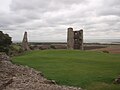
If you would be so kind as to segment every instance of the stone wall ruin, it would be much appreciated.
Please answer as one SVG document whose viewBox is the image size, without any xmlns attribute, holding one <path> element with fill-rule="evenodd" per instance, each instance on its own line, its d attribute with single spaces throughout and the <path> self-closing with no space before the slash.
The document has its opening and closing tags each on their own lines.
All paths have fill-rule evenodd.
<svg viewBox="0 0 120 90">
<path fill-rule="evenodd" d="M 73 31 L 73 28 L 68 28 L 67 41 L 67 48 L 73 50 L 71 49 L 76 49 L 83 50 L 83 30 L 82 29 L 78 31 Z"/>
<path fill-rule="evenodd" d="M 27 33 L 26 31 L 24 34 L 24 35 L 22 43 L 22 49 L 25 51 L 30 50 L 28 42 Z"/>
</svg>

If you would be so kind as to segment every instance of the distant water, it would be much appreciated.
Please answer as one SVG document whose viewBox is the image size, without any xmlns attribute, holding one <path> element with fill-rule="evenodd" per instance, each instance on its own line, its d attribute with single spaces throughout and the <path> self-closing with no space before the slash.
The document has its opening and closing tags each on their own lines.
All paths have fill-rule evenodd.
<svg viewBox="0 0 120 90">
<path fill-rule="evenodd" d="M 120 39 L 84 39 L 84 43 L 96 43 L 109 44 L 120 44 Z M 59 40 L 55 41 L 49 41 L 45 40 L 47 41 L 28 41 L 31 42 L 43 43 L 47 42 L 45 43 L 50 43 L 48 42 L 53 43 L 51 42 L 56 43 L 54 42 L 58 43 L 63 42 L 63 43 L 67 43 L 67 41 L 62 40 L 64 41 L 57 41 Z M 16 43 L 18 42 L 22 42 L 20 41 L 12 41 Z"/>
<path fill-rule="evenodd" d="M 120 44 L 120 39 L 85 39 L 84 42 L 87 43 L 101 43 L 114 44 Z"/>
</svg>

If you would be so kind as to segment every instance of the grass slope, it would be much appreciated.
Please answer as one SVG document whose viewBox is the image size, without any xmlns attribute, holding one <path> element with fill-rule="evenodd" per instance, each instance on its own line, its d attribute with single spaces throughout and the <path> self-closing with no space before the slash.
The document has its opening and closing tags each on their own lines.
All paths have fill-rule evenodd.
<svg viewBox="0 0 120 90">
<path fill-rule="evenodd" d="M 58 84 L 67 85 L 77 86 L 81 87 L 86 88 L 89 90 L 120 90 L 120 86 L 118 85 L 113 85 L 112 83 L 115 77 L 118 77 L 116 76 L 120 75 L 120 55 L 118 54 L 109 54 L 98 52 L 89 51 L 67 50 L 44 50 L 42 51 L 35 51 L 27 52 L 21 56 L 19 56 L 13 57 L 13 62 L 18 64 L 27 65 L 43 72 L 45 76 L 49 79 L 51 79 L 55 80 Z"/>
</svg>

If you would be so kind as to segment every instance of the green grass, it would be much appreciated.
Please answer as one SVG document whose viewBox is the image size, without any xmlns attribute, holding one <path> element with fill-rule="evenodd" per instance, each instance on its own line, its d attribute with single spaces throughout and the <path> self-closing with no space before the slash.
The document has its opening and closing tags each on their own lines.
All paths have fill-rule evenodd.
<svg viewBox="0 0 120 90">
<path fill-rule="evenodd" d="M 22 56 L 19 56 L 13 57 L 13 62 L 18 64 L 27 65 L 43 72 L 46 78 L 55 80 L 58 84 L 63 85 L 67 85 L 76 86 L 84 88 L 86 88 L 89 90 L 120 90 L 120 85 L 114 85 L 112 84 L 114 79 L 120 75 L 120 54 L 110 54 L 99 52 L 87 51 L 69 50 L 45 50 L 41 51 L 33 51 L 24 53 Z"/>
</svg>

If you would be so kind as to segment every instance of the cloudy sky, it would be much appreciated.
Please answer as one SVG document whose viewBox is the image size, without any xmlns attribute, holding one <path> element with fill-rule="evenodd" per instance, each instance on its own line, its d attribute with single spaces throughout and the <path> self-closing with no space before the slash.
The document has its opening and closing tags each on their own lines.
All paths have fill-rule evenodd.
<svg viewBox="0 0 120 90">
<path fill-rule="evenodd" d="M 8 33 L 13 39 L 13 41 L 21 41 L 23 36 L 24 31 L 28 31 L 28 37 L 30 41 L 58 41 L 58 42 L 62 41 L 66 41 L 67 33 L 67 29 L 68 27 L 72 27 L 75 29 L 73 30 L 78 30 L 83 29 L 84 31 L 84 38 L 87 39 L 109 39 L 113 38 L 116 39 L 120 39 L 120 0 L 0 0 L 0 28 L 4 33 Z"/>
</svg>

